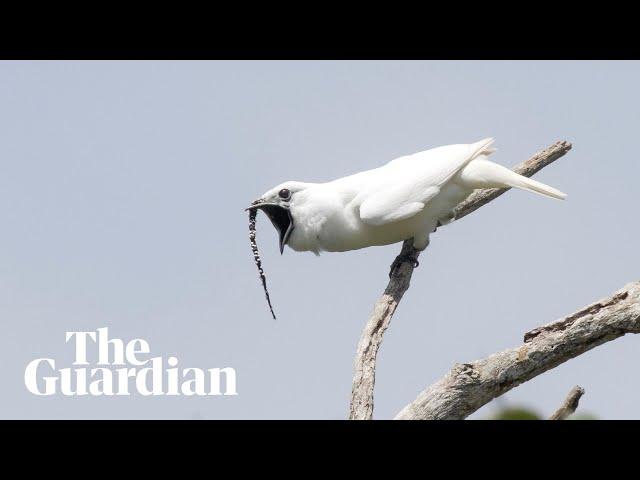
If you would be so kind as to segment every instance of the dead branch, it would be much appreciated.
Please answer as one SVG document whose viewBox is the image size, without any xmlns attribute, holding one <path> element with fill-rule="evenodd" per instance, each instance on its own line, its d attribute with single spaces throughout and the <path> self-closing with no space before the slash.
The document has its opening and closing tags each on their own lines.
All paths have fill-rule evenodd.
<svg viewBox="0 0 640 480">
<path fill-rule="evenodd" d="M 490 401 L 517 386 L 547 371 L 600 345 L 630 333 L 640 333 L 640 281 L 628 284 L 610 297 L 590 305 L 564 318 L 526 333 L 523 345 L 494 354 L 484 359 L 464 364 L 457 364 L 447 375 L 418 395 L 416 399 L 397 414 L 396 419 L 463 419 Z"/>
<path fill-rule="evenodd" d="M 578 406 L 580 398 L 584 395 L 585 392 L 583 388 L 579 386 L 574 386 L 569 393 L 563 403 L 554 414 L 550 416 L 549 420 L 564 420 L 574 413 Z"/>
</svg>

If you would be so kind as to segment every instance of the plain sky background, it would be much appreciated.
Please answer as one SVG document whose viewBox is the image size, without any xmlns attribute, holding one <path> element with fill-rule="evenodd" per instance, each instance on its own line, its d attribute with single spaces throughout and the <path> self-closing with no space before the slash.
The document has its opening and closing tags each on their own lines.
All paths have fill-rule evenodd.
<svg viewBox="0 0 640 480">
<path fill-rule="evenodd" d="M 573 151 L 535 177 L 569 194 L 565 203 L 514 190 L 467 218 L 438 230 L 386 335 L 379 357 L 374 416 L 388 419 L 456 362 L 470 361 L 521 344 L 523 333 L 608 295 L 640 276 L 638 252 L 638 134 L 640 123 L 639 62 L 428 61 L 100 62 L 0 62 L 0 312 L 4 332 L 0 338 L 1 418 L 343 418 L 347 415 L 355 347 L 371 307 L 386 285 L 388 268 L 400 245 L 333 254 L 278 253 L 277 235 L 264 215 L 258 216 L 258 240 L 278 321 L 271 320 L 250 251 L 245 207 L 268 189 L 285 180 L 324 181 L 381 165 L 396 157 L 449 143 L 469 143 L 493 135 L 498 149 L 492 160 L 510 167 L 561 138 L 573 142 Z M 25 365 L 36 357 L 55 357 L 59 367 L 70 365 L 73 350 L 64 340 L 66 330 L 92 330 L 106 326 L 116 338 L 146 338 L 155 355 L 179 357 L 181 365 L 203 368 L 233 366 L 238 372 L 238 397 L 35 397 L 26 390 L 23 379 Z M 575 383 L 586 388 L 579 410 L 605 418 L 640 418 L 640 337 L 628 336 L 595 349 L 519 387 L 473 415 L 483 419 L 499 405 L 526 405 L 550 415 Z"/>
</svg>

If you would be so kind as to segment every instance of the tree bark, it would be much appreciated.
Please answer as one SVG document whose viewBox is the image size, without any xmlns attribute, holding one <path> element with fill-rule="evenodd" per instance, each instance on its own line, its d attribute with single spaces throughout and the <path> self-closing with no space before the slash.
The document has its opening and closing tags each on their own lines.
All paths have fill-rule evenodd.
<svg viewBox="0 0 640 480">
<path fill-rule="evenodd" d="M 585 392 L 583 388 L 579 386 L 574 386 L 571 390 L 564 401 L 560 408 L 548 419 L 551 420 L 564 420 L 566 419 L 575 412 L 579 404 L 579 399 L 583 396 Z"/>
<path fill-rule="evenodd" d="M 464 364 L 457 364 L 446 376 L 423 391 L 416 399 L 397 414 L 396 419 L 463 419 L 490 401 L 517 386 L 591 349 L 629 333 L 640 333 L 640 281 L 628 284 L 610 297 L 590 305 L 562 319 L 535 329 L 524 334 L 524 345 L 494 354 L 484 359 Z"/>
<path fill-rule="evenodd" d="M 382 342 L 384 333 L 388 327 L 395 311 L 404 294 L 409 287 L 414 265 L 410 258 L 417 259 L 420 252 L 414 249 L 410 241 L 405 241 L 397 260 L 401 262 L 394 271 L 383 294 L 376 303 L 373 310 L 361 335 L 354 364 L 354 372 L 349 419 L 371 419 L 373 414 L 373 398 L 377 352 Z M 529 177 L 567 153 L 571 148 L 571 143 L 560 140 L 512 169 L 522 175 Z M 487 189 L 476 191 L 455 209 L 455 220 L 462 218 L 506 192 L 509 189 Z"/>
</svg>

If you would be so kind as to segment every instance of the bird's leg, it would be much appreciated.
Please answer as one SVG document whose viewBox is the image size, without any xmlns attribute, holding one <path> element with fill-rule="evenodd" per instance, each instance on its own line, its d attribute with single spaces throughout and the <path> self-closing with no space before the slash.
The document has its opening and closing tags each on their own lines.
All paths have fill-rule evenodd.
<svg viewBox="0 0 640 480">
<path fill-rule="evenodd" d="M 400 254 L 396 257 L 391 265 L 389 273 L 389 277 L 391 278 L 396 270 L 399 268 L 402 263 L 407 262 L 411 264 L 413 269 L 419 267 L 419 262 L 417 258 L 420 252 L 420 251 L 412 246 L 412 241 L 410 240 L 404 243 Z"/>
</svg>

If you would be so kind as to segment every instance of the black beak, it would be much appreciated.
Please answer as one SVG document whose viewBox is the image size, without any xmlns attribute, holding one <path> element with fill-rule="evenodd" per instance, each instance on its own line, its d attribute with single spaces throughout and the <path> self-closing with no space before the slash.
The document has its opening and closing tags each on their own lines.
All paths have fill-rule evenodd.
<svg viewBox="0 0 640 480">
<path fill-rule="evenodd" d="M 279 236 L 279 244 L 280 252 L 282 255 L 285 246 L 294 228 L 293 220 L 289 208 L 283 206 L 278 204 L 270 203 L 264 203 L 257 201 L 244 210 L 257 209 L 262 210 L 267 216 L 278 232 Z"/>
</svg>

